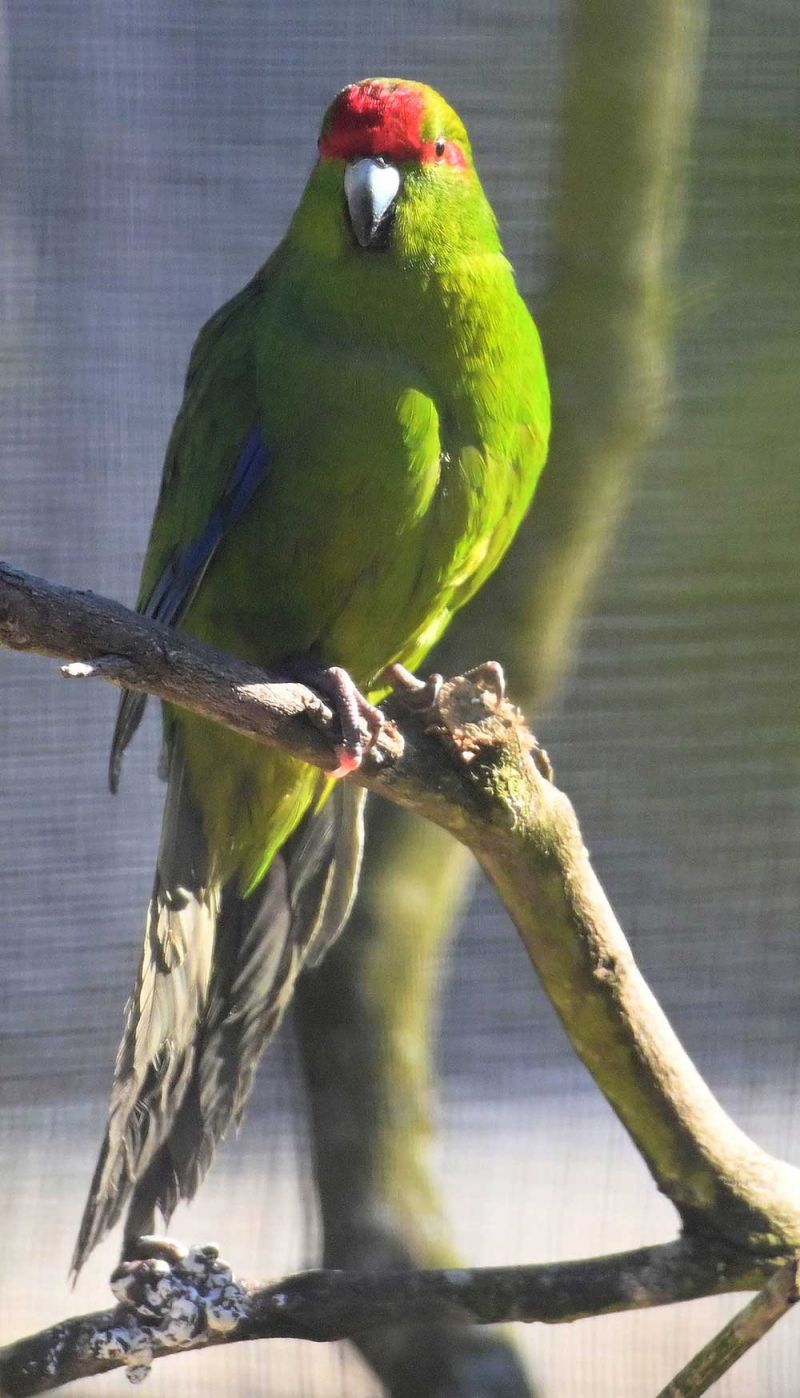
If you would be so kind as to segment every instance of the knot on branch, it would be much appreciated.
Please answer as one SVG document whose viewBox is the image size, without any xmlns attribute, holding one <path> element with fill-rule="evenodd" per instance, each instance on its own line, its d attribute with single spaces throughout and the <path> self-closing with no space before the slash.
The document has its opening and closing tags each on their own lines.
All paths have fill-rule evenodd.
<svg viewBox="0 0 800 1398">
<path fill-rule="evenodd" d="M 0 610 L 0 644 L 12 649 L 23 650 L 30 649 L 32 644 L 29 632 L 16 621 L 12 616 Z"/>
<path fill-rule="evenodd" d="M 496 755 L 498 748 L 513 748 L 531 755 L 537 768 L 548 780 L 552 778 L 552 767 L 546 753 L 529 729 L 523 713 L 505 697 L 502 672 L 496 662 L 489 663 L 444 682 L 438 694 L 432 718 L 426 730 L 440 738 L 451 753 L 463 763 L 471 766 L 478 758 Z"/>
<path fill-rule="evenodd" d="M 494 661 L 442 682 L 425 727 L 425 732 L 440 741 L 459 767 L 470 777 L 484 817 L 506 828 L 513 828 L 529 813 L 532 794 L 531 763 L 538 774 L 549 782 L 553 776 L 549 757 L 531 732 L 521 711 L 506 698 L 502 670 Z"/>
</svg>

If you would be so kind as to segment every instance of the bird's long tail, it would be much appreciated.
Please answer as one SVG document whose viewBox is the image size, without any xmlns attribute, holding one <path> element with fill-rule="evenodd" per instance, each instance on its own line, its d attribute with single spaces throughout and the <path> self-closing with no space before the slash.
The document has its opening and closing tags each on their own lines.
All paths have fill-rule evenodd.
<svg viewBox="0 0 800 1398">
<path fill-rule="evenodd" d="M 255 891 L 246 895 L 235 878 L 223 884 L 214 879 L 213 862 L 177 742 L 173 743 L 160 848 L 141 961 L 115 1068 L 107 1126 L 78 1235 L 72 1266 L 75 1276 L 94 1247 L 115 1224 L 131 1199 L 125 1241 L 151 1230 L 155 1207 L 167 1222 L 179 1201 L 193 1197 L 229 1124 L 240 1119 L 262 1051 L 280 1022 L 302 964 L 317 961 L 345 922 L 356 888 L 363 838 L 363 791 L 349 783 L 337 783 L 327 804 L 305 818 L 275 857 L 266 876 Z"/>
</svg>

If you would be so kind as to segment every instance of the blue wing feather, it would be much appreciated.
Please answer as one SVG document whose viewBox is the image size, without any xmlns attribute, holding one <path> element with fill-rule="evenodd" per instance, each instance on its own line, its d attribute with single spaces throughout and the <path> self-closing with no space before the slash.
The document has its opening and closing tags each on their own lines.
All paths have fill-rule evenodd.
<svg viewBox="0 0 800 1398">
<path fill-rule="evenodd" d="M 214 509 L 202 534 L 172 557 L 140 610 L 143 614 L 170 626 L 177 626 L 188 609 L 221 542 L 245 513 L 255 493 L 268 474 L 269 456 L 258 424 L 250 433 L 231 470 L 218 505 Z M 122 756 L 141 721 L 147 698 L 146 694 L 125 690 L 120 701 L 109 760 L 109 782 L 112 792 L 117 791 Z"/>
</svg>

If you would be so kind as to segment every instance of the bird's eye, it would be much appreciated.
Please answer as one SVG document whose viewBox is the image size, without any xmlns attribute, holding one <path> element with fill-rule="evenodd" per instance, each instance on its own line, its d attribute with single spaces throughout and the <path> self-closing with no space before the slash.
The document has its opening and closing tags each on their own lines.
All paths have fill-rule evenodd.
<svg viewBox="0 0 800 1398">
<path fill-rule="evenodd" d="M 435 144 L 435 154 L 438 159 L 440 159 L 444 156 L 446 145 L 444 138 L 438 138 Z"/>
</svg>

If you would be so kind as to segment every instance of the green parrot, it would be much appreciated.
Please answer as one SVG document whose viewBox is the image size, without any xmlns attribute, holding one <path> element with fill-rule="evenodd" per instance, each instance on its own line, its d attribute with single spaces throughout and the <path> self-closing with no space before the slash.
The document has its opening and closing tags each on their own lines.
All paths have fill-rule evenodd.
<svg viewBox="0 0 800 1398">
<path fill-rule="evenodd" d="M 205 324 L 193 348 L 181 407 L 171 435 L 137 603 L 139 610 L 248 660 L 311 684 L 329 699 L 341 721 L 338 776 L 356 768 L 381 719 L 375 707 L 392 664 L 414 668 L 500 561 L 530 503 L 547 451 L 550 400 L 539 337 L 516 285 L 460 119 L 439 94 L 419 82 L 375 78 L 344 88 L 325 113 L 314 167 L 285 238 L 252 280 Z M 278 1025 L 302 965 L 315 963 L 345 923 L 356 887 L 362 844 L 363 790 L 179 709 L 164 707 L 165 810 L 141 962 L 116 1065 L 108 1122 L 73 1258 L 75 1272 L 128 1205 L 123 1256 L 197 1190 L 219 1139 L 243 1111 L 259 1056 Z M 122 753 L 141 719 L 145 698 L 128 691 L 121 700 L 110 763 L 111 787 L 116 790 Z"/>
</svg>

